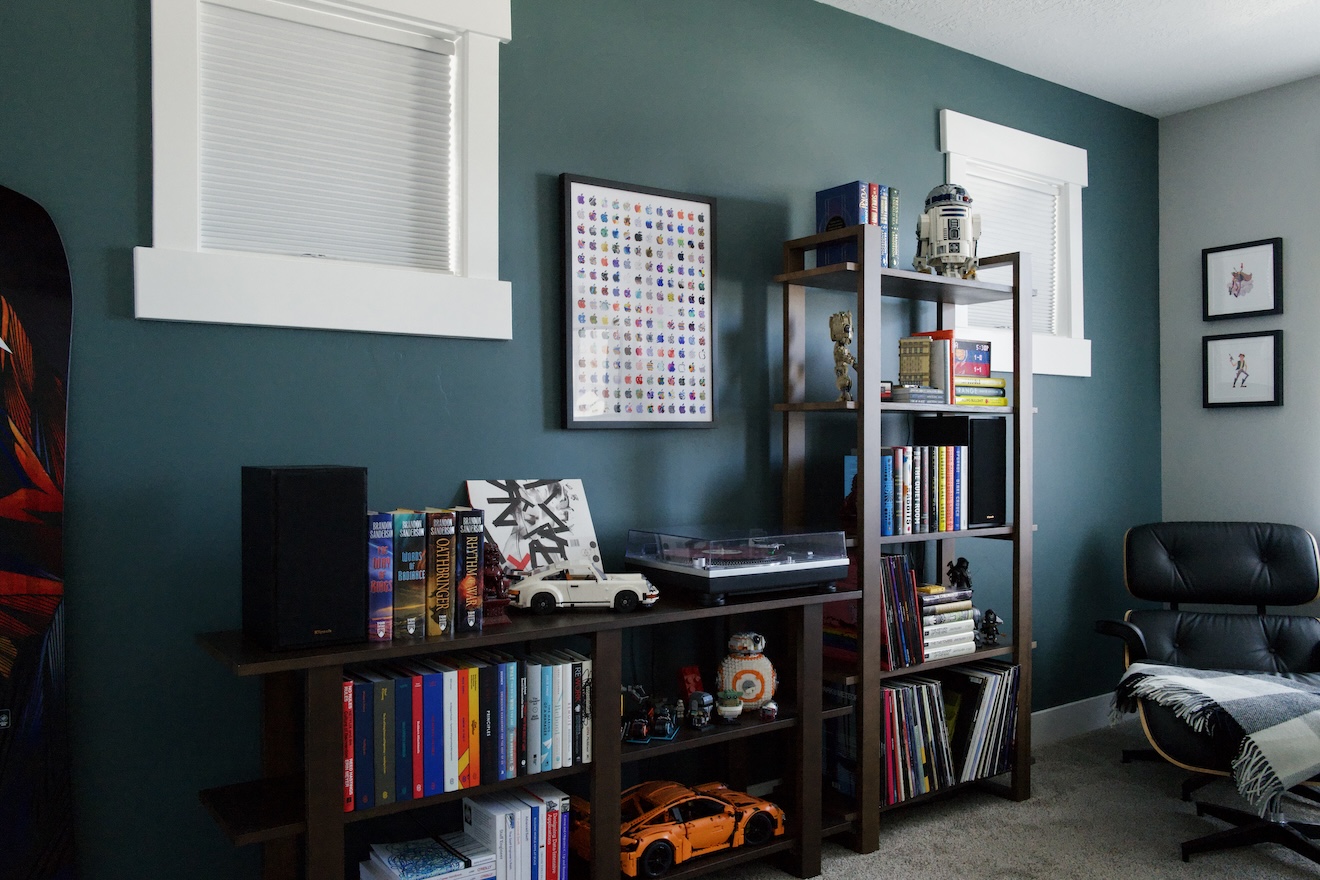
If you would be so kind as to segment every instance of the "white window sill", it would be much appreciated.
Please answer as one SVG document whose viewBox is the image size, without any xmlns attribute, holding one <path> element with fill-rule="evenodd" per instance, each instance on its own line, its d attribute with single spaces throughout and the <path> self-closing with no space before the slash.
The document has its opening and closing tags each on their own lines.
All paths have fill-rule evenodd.
<svg viewBox="0 0 1320 880">
<path fill-rule="evenodd" d="M 336 260 L 212 251 L 192 251 L 139 247 L 134 249 L 135 285 L 135 317 L 143 319 L 489 339 L 512 339 L 511 283 L 496 279 L 464 278 L 441 273 Z"/>
<path fill-rule="evenodd" d="M 1085 339 L 1033 334 L 1032 373 L 1038 375 L 1044 374 L 1083 377 L 1091 377 L 1091 340 Z M 959 338 L 990 341 L 991 345 L 992 371 L 1009 373 L 1013 372 L 1011 331 L 1004 329 L 990 329 L 978 327 L 958 327 L 956 332 Z"/>
</svg>

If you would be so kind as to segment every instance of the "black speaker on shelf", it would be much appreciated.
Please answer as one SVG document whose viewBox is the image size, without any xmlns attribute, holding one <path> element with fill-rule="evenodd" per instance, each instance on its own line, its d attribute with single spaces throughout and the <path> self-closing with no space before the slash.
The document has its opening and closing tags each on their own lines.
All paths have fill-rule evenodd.
<svg viewBox="0 0 1320 880">
<path fill-rule="evenodd" d="M 968 446 L 968 528 L 1000 526 L 1007 522 L 1007 465 L 1006 420 L 1001 417 L 978 418 L 960 415 L 942 415 L 913 419 L 913 445 Z"/>
<path fill-rule="evenodd" d="M 242 467 L 242 626 L 247 639 L 270 651 L 365 641 L 367 614 L 367 469 L 362 467 L 328 466 L 246 467 Z"/>
</svg>

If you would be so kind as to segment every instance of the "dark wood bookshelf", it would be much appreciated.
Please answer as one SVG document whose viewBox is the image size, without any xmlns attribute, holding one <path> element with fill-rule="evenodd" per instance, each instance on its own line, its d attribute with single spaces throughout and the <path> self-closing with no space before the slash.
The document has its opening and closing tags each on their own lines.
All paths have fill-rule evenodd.
<svg viewBox="0 0 1320 880">
<path fill-rule="evenodd" d="M 239 631 L 199 634 L 198 643 L 235 675 L 260 677 L 264 684 L 263 754 L 267 756 L 262 777 L 202 791 L 199 797 L 224 834 L 236 845 L 261 844 L 267 849 L 265 877 L 356 877 L 356 867 L 346 863 L 346 828 L 382 817 L 460 800 L 466 796 L 574 776 L 583 780 L 593 815 L 592 860 L 573 876 L 582 880 L 618 880 L 620 836 L 604 829 L 619 828 L 623 765 L 666 758 L 694 749 L 731 749 L 734 758 L 759 736 L 776 734 L 789 750 L 782 765 L 766 769 L 781 776 L 783 798 L 775 797 L 790 817 L 792 832 L 761 847 L 747 847 L 697 859 L 670 873 L 670 877 L 695 876 L 751 860 L 769 858 L 799 878 L 819 875 L 821 835 L 814 817 L 820 814 L 821 696 L 823 605 L 852 595 L 816 589 L 727 596 L 725 605 L 708 606 L 680 591 L 666 591 L 655 608 L 626 613 L 561 611 L 547 616 L 517 615 L 509 624 L 460 637 L 343 645 L 287 652 L 268 652 L 245 640 Z M 373 662 L 499 646 L 550 646 L 567 637 L 587 638 L 593 660 L 593 759 L 590 763 L 348 813 L 343 810 L 342 678 L 346 668 Z M 776 664 L 785 697 L 775 696 L 782 709 L 773 721 L 754 715 L 699 731 L 683 729 L 674 740 L 627 745 L 619 739 L 624 635 L 631 629 L 691 625 L 697 621 L 769 613 L 781 619 L 791 643 L 782 647 Z"/>
<path fill-rule="evenodd" d="M 782 402 L 773 405 L 782 420 L 782 477 L 783 525 L 788 528 L 807 524 L 809 492 L 808 443 L 821 443 L 808 429 L 809 420 L 849 416 L 856 421 L 856 436 L 847 444 L 858 452 L 858 521 L 850 547 L 858 556 L 858 659 L 853 663 L 824 662 L 820 674 L 829 684 L 851 686 L 857 695 L 853 708 L 830 706 L 821 717 L 852 717 L 857 723 L 856 798 L 840 798 L 832 789 L 825 794 L 820 831 L 828 836 L 846 833 L 857 852 L 872 852 L 880 845 L 884 773 L 881 763 L 881 689 L 885 680 L 992 658 L 1006 659 L 1020 666 L 1013 762 L 1006 794 L 1021 801 L 1030 794 L 1031 617 L 1033 398 L 1029 261 L 1016 254 L 982 258 L 979 267 L 1008 266 L 1013 282 L 1001 284 L 892 269 L 867 256 L 888 251 L 882 228 L 868 225 L 850 227 L 784 242 L 782 272 L 774 277 L 782 286 L 783 344 Z M 1004 526 L 880 537 L 881 501 L 880 452 L 890 432 L 923 417 L 953 413 L 1005 420 L 1013 435 L 1005 470 L 1013 475 L 1010 507 Z M 1011 544 L 1012 605 L 1004 644 L 897 670 L 881 670 L 881 557 L 884 552 L 912 545 L 933 546 L 936 572 L 961 554 L 974 559 L 976 544 L 965 545 L 970 538 L 987 538 Z M 954 328 L 956 306 L 1010 300 L 1014 317 L 1009 407 L 897 403 L 880 400 L 879 385 L 898 365 L 892 351 L 886 351 L 883 301 L 934 304 L 934 329 Z M 819 344 L 823 332 L 806 318 L 812 291 L 851 292 L 857 377 L 850 402 L 814 398 L 806 377 L 829 375 L 834 363 L 810 361 L 829 349 Z M 818 246 L 839 241 L 856 242 L 857 260 L 811 267 Z M 817 454 L 841 455 L 849 450 L 835 448 Z M 914 329 L 904 323 L 898 335 Z"/>
</svg>

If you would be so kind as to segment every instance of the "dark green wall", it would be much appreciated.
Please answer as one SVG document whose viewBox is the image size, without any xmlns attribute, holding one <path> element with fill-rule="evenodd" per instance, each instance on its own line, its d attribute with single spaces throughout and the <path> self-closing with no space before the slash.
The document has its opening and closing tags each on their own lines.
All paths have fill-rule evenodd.
<svg viewBox="0 0 1320 880">
<path fill-rule="evenodd" d="M 1090 380 L 1044 377 L 1037 383 L 1036 708 L 1101 694 L 1117 672 L 1116 651 L 1090 634 L 1090 622 L 1119 608 L 1118 542 L 1126 525 L 1159 517 L 1155 120 L 805 0 L 674 0 L 661 4 L 513 0 L 514 41 L 502 49 L 501 255 L 516 300 L 512 343 L 141 322 L 132 318 L 131 247 L 150 244 L 149 0 L 6 0 L 0 15 L 0 181 L 46 204 L 66 239 L 75 291 L 67 510 L 68 632 L 81 864 L 85 878 L 256 876 L 254 853 L 230 849 L 197 803 L 196 790 L 254 775 L 258 759 L 256 681 L 237 681 L 195 647 L 194 633 L 238 625 L 238 469 L 242 464 L 347 463 L 369 466 L 373 506 L 451 504 L 467 477 L 581 476 L 610 562 L 618 563 L 628 526 L 720 519 L 773 524 L 777 503 L 778 290 L 772 283 L 783 239 L 812 231 L 814 190 L 857 177 L 889 181 L 904 192 L 906 228 L 923 193 L 943 179 L 936 114 L 946 107 L 1084 147 L 1090 156 L 1090 186 L 1085 192 L 1087 331 L 1094 344 L 1094 375 Z M 557 176 L 566 171 L 718 197 L 718 415 L 711 431 L 562 432 Z M 1002 593 L 989 564 L 976 582 L 990 601 Z"/>
</svg>

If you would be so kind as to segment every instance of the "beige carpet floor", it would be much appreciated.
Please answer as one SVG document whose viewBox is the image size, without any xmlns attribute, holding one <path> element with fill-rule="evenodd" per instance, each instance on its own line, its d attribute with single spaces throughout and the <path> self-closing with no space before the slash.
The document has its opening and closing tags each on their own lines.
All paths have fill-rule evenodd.
<svg viewBox="0 0 1320 880">
<path fill-rule="evenodd" d="M 1163 762 L 1120 763 L 1121 749 L 1147 747 L 1138 724 L 1127 723 L 1036 749 L 1032 775 L 1032 798 L 1019 804 L 979 790 L 962 791 L 946 798 L 887 813 L 882 817 L 880 849 L 861 856 L 834 842 L 826 843 L 822 875 L 830 880 L 918 880 L 1024 878 L 1097 878 L 1101 880 L 1201 880 L 1206 877 L 1245 880 L 1320 878 L 1320 866 L 1276 844 L 1194 855 L 1188 864 L 1181 861 L 1180 842 L 1229 827 L 1218 819 L 1197 817 L 1194 804 L 1180 800 L 1179 786 L 1187 773 Z M 731 880 L 782 880 L 787 875 L 766 863 L 756 863 L 720 873 Z M 1193 795 L 1198 799 L 1246 808 L 1229 780 L 1214 782 Z M 1320 823 L 1320 805 L 1289 796 L 1284 810 L 1291 819 Z"/>
</svg>

